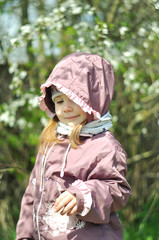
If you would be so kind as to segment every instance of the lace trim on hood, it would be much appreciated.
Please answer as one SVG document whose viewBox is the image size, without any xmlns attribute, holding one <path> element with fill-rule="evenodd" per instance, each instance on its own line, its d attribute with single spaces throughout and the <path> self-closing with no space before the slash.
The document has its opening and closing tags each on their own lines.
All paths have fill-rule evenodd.
<svg viewBox="0 0 159 240">
<path fill-rule="evenodd" d="M 41 90 L 43 93 L 44 94 L 40 97 L 39 98 L 40 103 L 39 106 L 41 110 L 46 112 L 47 116 L 52 117 L 56 116 L 55 115 L 55 113 L 52 113 L 47 107 L 44 99 L 46 95 L 46 88 L 50 87 L 51 85 L 55 85 L 58 90 L 64 94 L 75 103 L 81 107 L 83 111 L 89 113 L 89 114 L 93 113 L 95 119 L 99 119 L 101 116 L 102 115 L 98 112 L 94 110 L 88 105 L 80 98 L 74 93 L 70 90 L 58 83 L 46 82 L 41 86 Z"/>
</svg>

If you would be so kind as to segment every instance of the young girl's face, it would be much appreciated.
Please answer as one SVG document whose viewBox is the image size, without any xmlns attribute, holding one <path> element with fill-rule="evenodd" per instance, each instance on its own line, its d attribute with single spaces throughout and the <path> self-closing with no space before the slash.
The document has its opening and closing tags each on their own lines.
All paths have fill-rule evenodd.
<svg viewBox="0 0 159 240">
<path fill-rule="evenodd" d="M 63 123 L 71 127 L 73 127 L 83 122 L 87 119 L 87 114 L 82 110 L 80 106 L 79 106 L 69 99 L 66 95 L 62 94 L 63 95 L 58 96 L 54 99 L 55 109 L 56 114 L 59 120 Z"/>
</svg>

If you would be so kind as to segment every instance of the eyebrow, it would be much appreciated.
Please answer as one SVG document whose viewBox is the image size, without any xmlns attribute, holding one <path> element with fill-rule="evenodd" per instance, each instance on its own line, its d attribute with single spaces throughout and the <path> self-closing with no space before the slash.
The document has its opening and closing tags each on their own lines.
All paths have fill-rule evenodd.
<svg viewBox="0 0 159 240">
<path fill-rule="evenodd" d="M 57 100 L 62 98 L 62 95 L 55 97 L 54 101 L 55 100 Z"/>
</svg>

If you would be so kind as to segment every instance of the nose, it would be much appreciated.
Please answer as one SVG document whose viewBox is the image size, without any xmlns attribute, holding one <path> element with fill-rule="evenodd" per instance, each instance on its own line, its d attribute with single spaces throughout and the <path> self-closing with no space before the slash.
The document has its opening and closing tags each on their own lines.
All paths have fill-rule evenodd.
<svg viewBox="0 0 159 240">
<path fill-rule="evenodd" d="M 73 107 L 69 104 L 67 104 L 69 103 L 65 104 L 64 108 L 64 112 L 72 112 L 73 111 Z"/>
</svg>

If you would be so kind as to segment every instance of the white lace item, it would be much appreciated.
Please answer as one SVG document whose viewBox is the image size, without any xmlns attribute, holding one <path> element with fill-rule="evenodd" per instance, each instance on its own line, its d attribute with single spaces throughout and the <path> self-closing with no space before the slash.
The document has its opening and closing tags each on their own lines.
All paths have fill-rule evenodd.
<svg viewBox="0 0 159 240">
<path fill-rule="evenodd" d="M 54 206 L 50 206 L 48 210 L 44 216 L 43 217 L 44 220 L 46 224 L 51 230 L 49 231 L 53 237 L 59 236 L 60 235 L 66 232 L 70 232 L 72 228 L 73 229 L 78 229 L 84 227 L 85 223 L 84 221 L 80 221 L 75 215 L 71 216 L 66 215 L 68 214 L 62 215 L 60 213 L 62 210 L 58 212 L 55 211 Z"/>
</svg>

